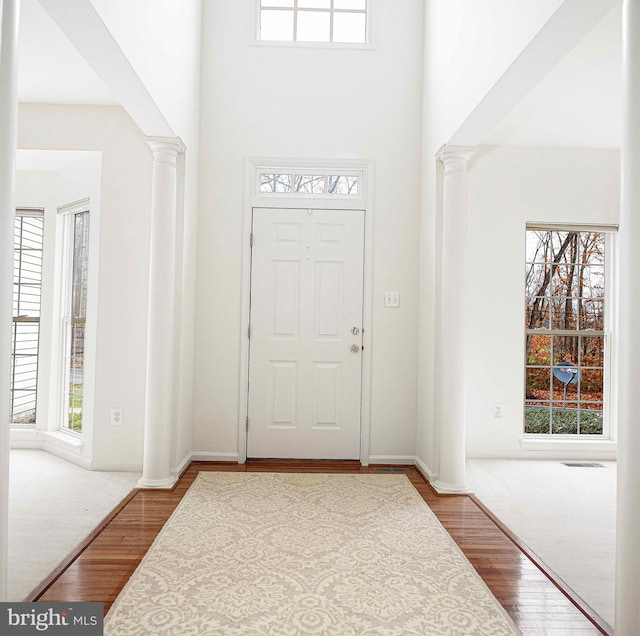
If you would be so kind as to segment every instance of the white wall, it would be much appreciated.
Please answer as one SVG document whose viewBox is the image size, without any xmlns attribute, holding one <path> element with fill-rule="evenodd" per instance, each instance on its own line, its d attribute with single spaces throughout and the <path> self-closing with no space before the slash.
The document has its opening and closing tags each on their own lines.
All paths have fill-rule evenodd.
<svg viewBox="0 0 640 636">
<path fill-rule="evenodd" d="M 180 175 L 176 246 L 176 348 L 172 468 L 180 467 L 190 454 L 192 442 L 191 438 L 194 340 L 197 220 L 199 160 L 201 26 L 201 0 L 91 0 L 94 7 L 115 39 L 165 119 L 188 148 L 178 164 Z"/>
<path fill-rule="evenodd" d="M 426 0 L 425 31 L 425 70 L 428 84 L 426 88 L 429 105 L 428 124 L 433 136 L 431 157 L 442 143 L 446 143 L 462 123 L 564 0 L 446 0 Z"/>
<path fill-rule="evenodd" d="M 200 66 L 200 26 L 201 0 L 91 0 L 94 7 L 129 61 L 156 104 L 173 129 L 190 147 L 193 135 L 194 118 L 197 126 L 199 76 Z"/>
<path fill-rule="evenodd" d="M 465 400 L 467 431 L 467 454 L 471 457 L 512 457 L 539 456 L 541 452 L 522 450 L 524 397 L 524 314 L 525 228 L 527 222 L 617 224 L 619 208 L 619 152 L 608 150 L 487 147 L 480 148 L 470 162 L 468 239 L 466 245 L 465 332 L 466 354 Z M 492 405 L 496 402 L 504 403 L 504 417 L 493 418 Z"/>
<path fill-rule="evenodd" d="M 417 455 L 422 466 L 429 471 L 437 472 L 437 433 L 435 423 L 439 415 L 434 411 L 434 362 L 436 315 L 435 309 L 438 297 L 438 215 L 440 211 L 438 169 L 434 156 L 440 147 L 448 141 L 476 106 L 564 0 L 545 0 L 538 2 L 523 0 L 425 0 L 424 41 L 423 129 L 422 134 L 422 201 L 420 233 L 420 266 L 419 341 Z"/>
<path fill-rule="evenodd" d="M 37 419 L 36 430 L 12 430 L 12 444 L 17 445 L 43 447 L 88 467 L 92 459 L 95 373 L 97 295 L 98 283 L 99 233 L 94 231 L 90 235 L 89 290 L 87 306 L 87 331 L 85 335 L 85 389 L 83 395 L 83 445 L 76 447 L 48 437 L 43 438 L 41 433 L 55 431 L 60 425 L 61 410 L 60 395 L 62 361 L 61 338 L 61 298 L 62 262 L 58 254 L 63 240 L 63 224 L 57 212 L 58 207 L 90 198 L 91 222 L 98 228 L 100 223 L 101 152 L 71 151 L 21 150 L 19 159 L 31 163 L 50 164 L 47 172 L 23 170 L 16 172 L 17 206 L 44 208 L 45 223 L 39 352 Z"/>
<path fill-rule="evenodd" d="M 371 454 L 375 456 L 415 456 L 417 292 L 417 230 L 419 221 L 422 54 L 422 1 L 375 2 L 373 50 L 286 47 L 255 45 L 251 39 L 255 3 L 209 0 L 203 4 L 203 51 L 200 208 L 199 219 L 194 451 L 205 453 L 238 453 L 238 437 L 241 298 L 243 203 L 243 168 L 245 158 L 253 156 L 316 158 L 359 158 L 375 161 L 373 280 Z M 400 310 L 383 308 L 383 290 L 400 290 L 402 297 Z"/>
<path fill-rule="evenodd" d="M 87 456 L 93 469 L 137 470 L 141 467 L 144 406 L 149 245 L 149 218 L 151 194 L 151 151 L 130 118 L 118 107 L 61 106 L 22 104 L 19 113 L 19 148 L 54 150 L 94 150 L 102 152 L 102 181 L 100 189 L 100 224 L 91 228 L 99 239 L 94 410 L 92 455 Z M 124 408 L 124 427 L 110 426 L 110 409 L 113 405 Z"/>
</svg>

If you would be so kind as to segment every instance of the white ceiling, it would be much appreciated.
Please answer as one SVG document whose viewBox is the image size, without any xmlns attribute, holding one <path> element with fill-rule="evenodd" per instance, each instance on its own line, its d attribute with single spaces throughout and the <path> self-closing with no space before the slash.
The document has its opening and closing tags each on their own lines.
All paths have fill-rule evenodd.
<svg viewBox="0 0 640 636">
<path fill-rule="evenodd" d="M 483 142 L 488 144 L 525 146 L 530 145 L 605 148 L 619 148 L 621 139 L 622 78 L 621 71 L 622 50 L 621 43 L 621 6 L 617 5 L 494 129 Z"/>
<path fill-rule="evenodd" d="M 607 15 L 557 66 L 491 132 L 483 143 L 502 145 L 536 145 L 578 147 L 617 148 L 620 144 L 621 82 L 621 11 L 619 5 Z M 118 104 L 117 100 L 36 0 L 22 0 L 20 36 L 20 61 L 19 98 L 21 102 L 58 103 Z"/>
<path fill-rule="evenodd" d="M 21 6 L 19 42 L 19 101 L 24 102 L 40 103 L 93 104 L 118 104 L 116 99 L 59 28 L 37 0 L 22 0 Z"/>
</svg>

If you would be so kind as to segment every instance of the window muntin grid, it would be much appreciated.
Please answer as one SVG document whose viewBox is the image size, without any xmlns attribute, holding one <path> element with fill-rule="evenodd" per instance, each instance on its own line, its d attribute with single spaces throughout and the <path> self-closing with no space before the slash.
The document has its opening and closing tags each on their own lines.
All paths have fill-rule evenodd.
<svg viewBox="0 0 640 636">
<path fill-rule="evenodd" d="M 315 196 L 320 195 L 355 197 L 362 197 L 361 186 L 361 179 L 359 175 L 329 174 L 283 172 L 260 172 L 258 180 L 258 194 L 269 194 L 280 195 L 284 194 L 307 195 Z"/>
<path fill-rule="evenodd" d="M 62 319 L 63 333 L 63 368 L 62 415 L 60 428 L 66 432 L 81 433 L 83 421 L 86 311 L 87 303 L 90 224 L 90 214 L 87 209 L 66 214 L 67 246 L 65 257 L 67 261 L 67 279 L 66 302 Z"/>
<path fill-rule="evenodd" d="M 362 44 L 367 42 L 367 0 L 259 0 L 259 20 L 258 39 L 262 41 Z"/>
<path fill-rule="evenodd" d="M 528 229 L 526 235 L 525 332 L 526 336 L 525 383 L 525 433 L 557 435 L 603 435 L 605 431 L 606 346 L 607 338 L 605 317 L 606 299 L 606 232 L 598 229 L 579 231 L 552 229 Z M 573 382 L 563 382 L 568 376 L 562 373 L 562 365 L 571 370 Z"/>
<path fill-rule="evenodd" d="M 14 222 L 13 285 L 10 373 L 10 426 L 34 427 L 36 422 L 38 369 L 42 280 L 44 224 L 44 210 L 17 209 Z"/>
</svg>

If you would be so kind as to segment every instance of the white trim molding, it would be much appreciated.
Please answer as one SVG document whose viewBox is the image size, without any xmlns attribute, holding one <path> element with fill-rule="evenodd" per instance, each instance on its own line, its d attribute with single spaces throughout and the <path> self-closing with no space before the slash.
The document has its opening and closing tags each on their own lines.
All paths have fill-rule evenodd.
<svg viewBox="0 0 640 636">
<path fill-rule="evenodd" d="M 219 452 L 197 451 L 193 451 L 190 456 L 190 461 L 228 462 L 245 463 L 240 461 L 240 457 L 239 453 Z"/>
<path fill-rule="evenodd" d="M 523 451 L 537 452 L 547 458 L 565 457 L 578 458 L 586 460 L 593 459 L 600 459 L 615 460 L 617 456 L 617 442 L 612 440 L 587 438 L 579 439 L 556 438 L 530 437 L 526 436 L 521 440 L 520 445 Z"/>
<path fill-rule="evenodd" d="M 339 160 L 327 159 L 280 158 L 256 157 L 247 159 L 246 168 L 246 182 L 250 189 L 246 191 L 250 197 L 252 207 L 284 208 L 289 207 L 312 207 L 324 209 L 366 209 L 371 182 L 372 162 L 365 160 L 343 159 Z M 279 193 L 261 192 L 259 188 L 260 174 L 264 172 L 284 174 L 324 175 L 341 176 L 355 176 L 359 178 L 358 195 L 322 194 L 311 194 L 300 192 Z"/>
<path fill-rule="evenodd" d="M 415 459 L 415 463 L 416 467 L 423 477 L 430 484 L 434 483 L 438 478 L 437 472 L 431 471 L 423 460 L 416 456 Z"/>
<path fill-rule="evenodd" d="M 188 452 L 180 463 L 176 466 L 171 468 L 171 471 L 173 475 L 179 478 L 182 473 L 190 464 L 192 460 L 192 453 Z"/>
<path fill-rule="evenodd" d="M 248 333 L 250 314 L 251 240 L 252 217 L 254 208 L 307 208 L 341 210 L 357 209 L 365 211 L 363 321 L 363 336 L 360 462 L 364 467 L 370 463 L 369 455 L 371 404 L 372 328 L 373 233 L 374 213 L 373 199 L 374 183 L 374 162 L 366 159 L 291 158 L 273 157 L 250 157 L 245 160 L 245 191 L 242 250 L 242 297 L 240 363 L 238 419 L 238 463 L 246 462 L 247 434 L 246 426 L 248 411 L 249 344 Z M 325 195 L 317 198 L 307 194 L 286 193 L 281 196 L 259 193 L 256 184 L 257 177 L 262 170 L 289 170 L 295 172 L 302 170 L 310 174 L 317 170 L 319 174 L 356 174 L 360 176 L 359 196 L 345 196 Z"/>
<path fill-rule="evenodd" d="M 320 49 L 341 49 L 367 51 L 371 51 L 375 50 L 373 42 L 373 13 L 376 0 L 366 0 L 365 18 L 366 22 L 365 27 L 366 31 L 365 36 L 365 42 L 320 42 L 297 40 L 262 40 L 260 36 L 261 6 L 261 0 L 247 0 L 250 4 L 254 19 L 250 21 L 251 31 L 249 34 L 249 45 L 259 47 L 272 47 L 295 48 L 307 49 L 311 48 Z"/>
<path fill-rule="evenodd" d="M 80 437 L 60 431 L 55 431 L 51 432 L 37 432 L 36 435 L 29 440 L 22 436 L 11 444 L 12 448 L 28 448 L 41 450 L 88 470 L 92 469 L 90 461 L 82 456 L 83 444 Z"/>
<path fill-rule="evenodd" d="M 416 464 L 416 457 L 408 455 L 407 456 L 399 455 L 369 455 L 369 464 L 400 465 L 410 465 L 412 466 Z"/>
</svg>

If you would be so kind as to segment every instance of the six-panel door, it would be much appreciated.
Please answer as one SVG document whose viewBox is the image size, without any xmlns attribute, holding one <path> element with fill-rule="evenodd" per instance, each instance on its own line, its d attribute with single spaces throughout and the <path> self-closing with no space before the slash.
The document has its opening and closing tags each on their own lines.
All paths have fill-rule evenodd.
<svg viewBox="0 0 640 636">
<path fill-rule="evenodd" d="M 360 435 L 364 236 L 364 210 L 349 210 L 254 209 L 251 288 L 249 385 L 247 457 L 334 459 L 358 459 L 360 454 Z"/>
</svg>

